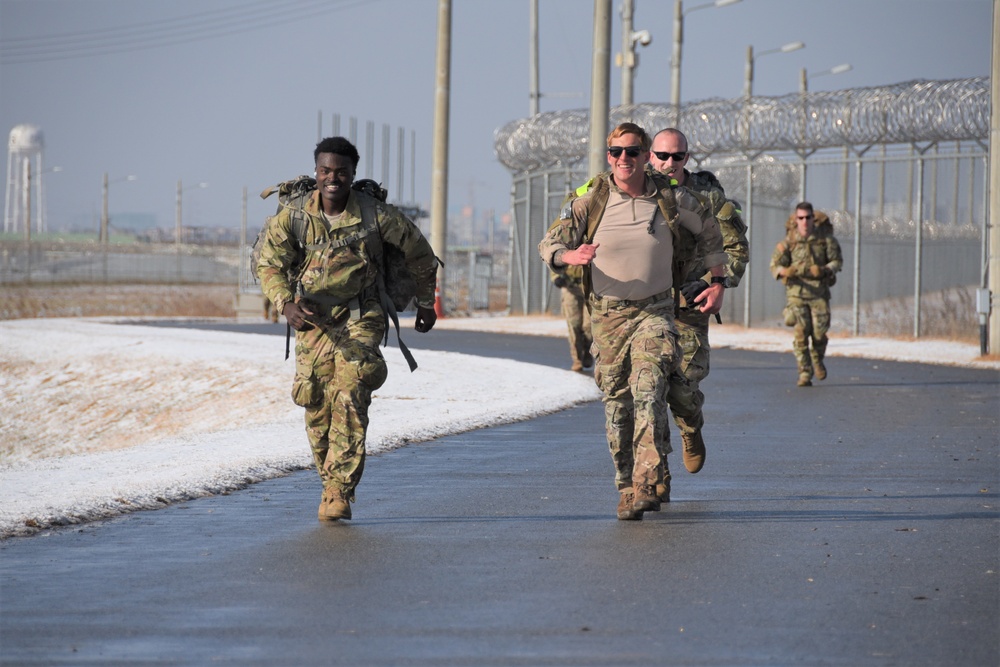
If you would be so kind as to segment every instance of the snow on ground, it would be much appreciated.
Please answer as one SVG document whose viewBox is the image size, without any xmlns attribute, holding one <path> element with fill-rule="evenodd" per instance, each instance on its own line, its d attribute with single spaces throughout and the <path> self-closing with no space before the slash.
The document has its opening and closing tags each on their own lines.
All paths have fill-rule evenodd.
<svg viewBox="0 0 1000 667">
<path fill-rule="evenodd" d="M 988 360 L 981 357 L 978 345 L 933 339 L 901 340 L 888 338 L 860 337 L 832 334 L 826 355 L 890 360 L 1000 370 L 1000 360 Z M 567 336 L 566 323 L 563 319 L 547 316 L 524 316 L 520 317 L 492 317 L 448 318 L 438 321 L 436 328 L 532 335 Z M 713 348 L 726 348 L 788 353 L 791 360 L 792 332 L 790 328 L 745 328 L 735 325 L 719 325 L 712 323 L 710 330 L 710 342 Z M 790 366 L 794 371 L 794 361 Z"/>
<path fill-rule="evenodd" d="M 274 336 L 117 324 L 107 318 L 0 321 L 0 538 L 28 534 L 48 526 L 72 524 L 230 490 L 312 465 L 300 410 L 289 401 L 294 361 L 283 361 L 284 341 Z M 416 349 L 419 370 L 411 375 L 397 349 L 385 350 L 391 374 L 373 400 L 367 449 L 374 454 L 408 443 L 529 418 L 600 397 L 590 377 L 522 362 Z M 1000 362 L 980 361 L 976 346 L 938 341 L 904 341 L 848 337 L 832 339 L 827 354 L 1000 369 Z M 502 332 L 566 337 L 565 321 L 554 316 L 449 318 L 439 320 L 438 328 Z M 791 372 L 791 331 L 776 329 L 747 330 L 733 326 L 712 326 L 712 346 L 788 352 Z"/>
</svg>

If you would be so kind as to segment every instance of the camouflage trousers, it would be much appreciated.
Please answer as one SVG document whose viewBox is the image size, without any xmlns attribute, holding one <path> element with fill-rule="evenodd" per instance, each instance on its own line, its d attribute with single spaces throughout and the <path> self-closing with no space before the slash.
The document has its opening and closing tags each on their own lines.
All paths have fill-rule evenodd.
<svg viewBox="0 0 1000 667">
<path fill-rule="evenodd" d="M 592 344 L 591 321 L 589 310 L 586 306 L 585 298 L 581 287 L 576 284 L 561 288 L 561 311 L 567 322 L 571 358 L 574 363 L 586 367 Z"/>
<path fill-rule="evenodd" d="M 828 300 L 820 298 L 810 299 L 788 296 L 786 308 L 793 314 L 795 320 L 793 334 L 793 349 L 799 372 L 813 374 L 814 361 L 823 362 L 828 342 L 827 336 L 830 324 L 830 313 Z M 810 351 L 810 338 L 813 346 Z"/>
<path fill-rule="evenodd" d="M 674 421 L 681 433 L 692 434 L 702 429 L 704 422 L 703 411 L 704 395 L 700 388 L 700 383 L 710 372 L 709 315 L 691 310 L 682 310 L 680 315 L 675 321 L 678 332 L 682 357 L 677 371 L 671 376 L 667 399 Z M 671 452 L 668 438 L 664 453 Z"/>
<path fill-rule="evenodd" d="M 640 485 L 655 485 L 663 479 L 663 460 L 660 445 L 669 429 L 669 416 L 666 399 L 669 377 L 676 370 L 680 355 L 673 315 L 673 302 L 669 292 L 639 301 L 630 301 L 590 298 L 593 334 L 597 355 L 595 379 L 604 396 L 607 441 L 615 469 L 617 489 L 622 489 Z"/>
<path fill-rule="evenodd" d="M 344 307 L 336 307 L 332 316 L 321 317 L 318 325 L 308 330 L 296 332 L 296 371 L 292 392 L 293 402 L 305 408 L 306 433 L 318 473 L 325 487 L 336 487 L 352 500 L 363 473 L 366 454 L 365 447 L 369 408 L 373 392 L 383 385 L 387 376 L 387 367 L 378 345 L 385 332 L 381 311 L 370 307 L 359 319 L 349 319 L 349 314 Z"/>
</svg>

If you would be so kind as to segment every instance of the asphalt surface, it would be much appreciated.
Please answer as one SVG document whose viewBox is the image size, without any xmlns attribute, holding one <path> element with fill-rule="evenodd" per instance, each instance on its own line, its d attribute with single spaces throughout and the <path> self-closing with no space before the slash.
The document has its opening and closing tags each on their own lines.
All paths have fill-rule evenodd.
<svg viewBox="0 0 1000 667">
<path fill-rule="evenodd" d="M 695 476 L 685 472 L 678 453 L 673 454 L 674 500 L 639 523 L 615 520 L 616 497 L 599 401 L 521 423 L 438 439 L 369 458 L 351 523 L 321 524 L 315 518 L 320 486 L 314 471 L 304 471 L 224 495 L 0 543 L 0 663 L 7 665 L 817 665 L 994 666 L 1000 663 L 1000 435 L 1000 372 L 844 358 L 829 359 L 830 379 L 809 389 L 796 388 L 792 355 L 714 350 L 711 376 L 705 381 L 708 454 L 706 468 Z M 403 334 L 411 348 L 447 349 L 566 366 L 566 340 L 444 331 L 424 334 Z M 258 325 L 257 329 L 283 334 L 283 326 Z"/>
</svg>

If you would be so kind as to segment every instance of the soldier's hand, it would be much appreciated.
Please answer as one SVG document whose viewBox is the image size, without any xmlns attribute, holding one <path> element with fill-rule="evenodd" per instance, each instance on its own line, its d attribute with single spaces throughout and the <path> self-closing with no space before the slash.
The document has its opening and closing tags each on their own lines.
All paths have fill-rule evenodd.
<svg viewBox="0 0 1000 667">
<path fill-rule="evenodd" d="M 693 300 L 695 305 L 700 304 L 699 311 L 708 314 L 715 314 L 721 311 L 725 289 L 723 285 L 717 283 L 707 287 Z"/>
<path fill-rule="evenodd" d="M 703 291 L 709 287 L 709 284 L 701 279 L 685 283 L 680 287 L 680 291 L 689 307 L 693 305 L 696 299 Z"/>
<path fill-rule="evenodd" d="M 287 302 L 283 308 L 282 313 L 289 325 L 298 331 L 304 331 L 309 329 L 314 325 L 308 320 L 316 314 L 304 306 L 294 302 Z"/>
<path fill-rule="evenodd" d="M 813 278 L 821 278 L 825 273 L 825 267 L 817 265 L 812 265 L 809 269 L 809 275 Z"/>
<path fill-rule="evenodd" d="M 436 322 L 437 317 L 435 309 L 426 307 L 418 306 L 414 328 L 419 333 L 429 332 L 433 327 Z"/>
<path fill-rule="evenodd" d="M 787 279 L 794 278 L 799 274 L 798 268 L 793 265 L 785 268 L 783 273 L 783 277 Z"/>
<path fill-rule="evenodd" d="M 590 264 L 596 254 L 596 250 L 600 244 L 588 244 L 584 243 L 574 250 L 568 250 L 563 253 L 560 258 L 563 263 L 570 265 L 586 265 Z"/>
</svg>

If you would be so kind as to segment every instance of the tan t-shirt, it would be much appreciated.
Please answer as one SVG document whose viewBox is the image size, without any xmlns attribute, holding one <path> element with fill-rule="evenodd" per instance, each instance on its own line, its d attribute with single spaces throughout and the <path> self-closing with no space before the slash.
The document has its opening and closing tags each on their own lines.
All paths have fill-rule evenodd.
<svg viewBox="0 0 1000 667">
<path fill-rule="evenodd" d="M 634 199 L 612 184 L 607 205 L 594 239 L 594 244 L 600 244 L 592 264 L 592 283 L 594 296 L 617 299 L 640 300 L 670 290 L 672 286 L 672 267 L 673 246 L 671 232 L 657 205 L 654 186 L 647 180 L 647 193 Z"/>
</svg>

